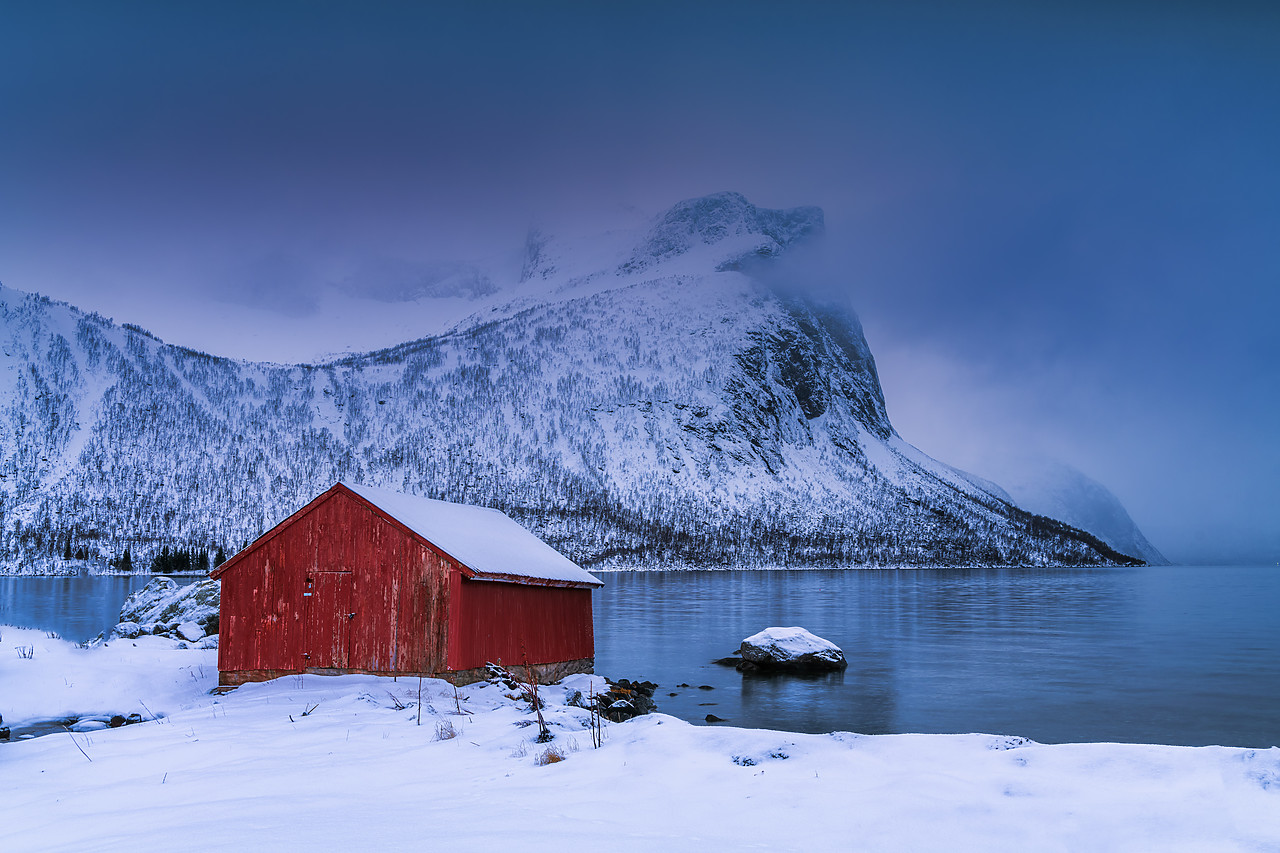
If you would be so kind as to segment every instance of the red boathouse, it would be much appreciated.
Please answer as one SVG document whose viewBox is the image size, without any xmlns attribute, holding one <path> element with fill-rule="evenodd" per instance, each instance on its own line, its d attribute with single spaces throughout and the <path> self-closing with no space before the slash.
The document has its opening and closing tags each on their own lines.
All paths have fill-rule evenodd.
<svg viewBox="0 0 1280 853">
<path fill-rule="evenodd" d="M 594 661 L 591 590 L 603 584 L 498 510 L 445 502 L 374 488 L 338 483 L 263 535 L 210 574 L 221 582 L 219 684 L 234 685 L 297 673 L 364 673 L 450 677 L 459 684 L 483 678 L 485 663 L 501 661 L 507 667 L 529 664 L 548 682 L 575 672 L 591 672 Z"/>
</svg>

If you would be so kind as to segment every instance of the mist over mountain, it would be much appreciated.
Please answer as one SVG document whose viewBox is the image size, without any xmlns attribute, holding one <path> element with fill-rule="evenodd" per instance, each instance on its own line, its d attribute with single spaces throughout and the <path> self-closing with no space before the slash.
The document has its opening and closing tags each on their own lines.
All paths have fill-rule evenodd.
<svg viewBox="0 0 1280 853">
<path fill-rule="evenodd" d="M 129 547 L 138 566 L 163 546 L 236 550 L 339 479 L 503 509 L 584 566 L 1104 564 L 1130 560 L 1088 532 L 1014 506 L 1001 491 L 926 456 L 897 436 L 887 415 L 874 360 L 857 319 L 778 285 L 775 259 L 823 233 L 820 209 L 761 210 L 733 192 L 681 202 L 637 231 L 616 231 L 579 241 L 531 231 L 519 270 L 461 267 L 398 271 L 380 289 L 370 280 L 350 284 L 387 301 L 440 298 L 469 304 L 471 313 L 444 332 L 387 349 L 313 364 L 281 365 L 220 358 L 163 342 L 144 331 L 37 296 L 0 289 L 0 551 L 9 572 L 54 568 L 69 546 L 91 559 L 112 560 Z"/>
<path fill-rule="evenodd" d="M 1118 498 L 1103 484 L 1067 464 L 1044 459 L 1018 458 L 1004 465 L 999 475 L 1000 485 L 1014 503 L 1027 511 L 1058 519 L 1093 534 L 1120 552 L 1135 556 L 1152 565 L 1166 565 L 1170 562 L 1146 537 L 1132 519 Z"/>
</svg>

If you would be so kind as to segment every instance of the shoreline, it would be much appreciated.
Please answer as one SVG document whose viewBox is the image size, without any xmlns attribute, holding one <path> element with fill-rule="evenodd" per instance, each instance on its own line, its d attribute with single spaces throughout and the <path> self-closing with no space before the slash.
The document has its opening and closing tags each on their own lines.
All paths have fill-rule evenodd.
<svg viewBox="0 0 1280 853">
<path fill-rule="evenodd" d="M 999 570 L 1090 569 L 1161 568 L 1165 566 L 1114 564 L 1054 564 L 1040 565 L 994 564 L 927 564 L 876 565 L 866 564 L 838 565 L 627 565 L 620 564 L 584 567 L 586 571 L 595 574 L 616 574 L 650 572 L 682 573 L 689 572 L 703 572 L 722 573 L 746 571 L 752 572 L 811 571 L 888 571 Z M 111 577 L 141 577 L 208 578 L 209 572 L 181 572 L 167 573 L 79 570 L 48 572 L 13 572 L 0 567 L 0 578 Z M 1167 564 L 1171 567 L 1212 568 L 1209 564 L 1202 566 L 1197 565 Z M 1251 566 L 1256 564 L 1239 564 Z"/>
<path fill-rule="evenodd" d="M 1050 848 L 1124 851 L 1269 849 L 1280 843 L 1280 750 L 1123 744 L 1041 744 L 1015 737 L 974 734 L 800 734 L 776 730 L 693 725 L 659 712 L 605 727 L 601 748 L 592 748 L 589 711 L 572 704 L 574 690 L 586 695 L 605 686 L 600 676 L 577 675 L 540 689 L 551 743 L 538 743 L 534 713 L 518 692 L 486 681 L 457 689 L 437 679 L 305 675 L 245 685 L 223 696 L 208 693 L 216 683 L 216 651 L 177 648 L 157 637 L 82 649 L 27 629 L 4 629 L 0 647 L 5 723 L 75 705 L 125 713 L 144 706 L 149 721 L 113 729 L 49 735 L 0 746 L 7 770 L 0 781 L 8 851 L 174 849 L 501 849 L 562 851 L 567 847 L 631 850 L 952 850 L 1015 851 Z M 33 647 L 30 659 L 13 654 L 19 644 Z"/>
<path fill-rule="evenodd" d="M 123 654 L 115 653 L 106 657 L 117 661 L 129 659 L 129 649 L 143 649 L 133 654 L 146 661 L 152 660 L 154 652 L 195 655 L 190 664 L 200 667 L 202 671 L 213 670 L 213 678 L 203 695 L 212 696 L 217 692 L 217 645 L 201 647 L 157 635 L 143 635 L 134 639 L 115 639 L 91 646 L 56 636 L 49 636 L 49 631 L 0 623 L 0 653 L 11 652 L 24 644 L 53 653 L 60 645 L 63 653 L 95 655 L 113 649 L 127 649 Z M 1015 734 L 982 732 L 927 732 L 915 731 L 868 733 L 857 733 L 841 730 L 807 733 L 781 728 L 740 727 L 727 720 L 720 724 L 703 725 L 661 712 L 661 704 L 653 715 L 666 717 L 696 728 L 711 730 L 740 729 L 806 737 L 818 737 L 841 734 L 864 738 L 916 737 L 923 738 L 981 737 L 1003 739 L 1021 745 L 1050 747 L 1059 746 L 1090 746 L 1153 747 L 1176 749 L 1280 750 L 1280 743 L 1265 746 L 1215 743 L 1197 744 L 1175 744 L 1147 741 L 1102 740 L 1098 741 L 1039 741 Z M 89 718 L 117 713 L 119 708 L 57 706 L 58 710 L 33 716 L 15 715 L 11 704 L 8 708 L 0 696 L 0 718 L 8 726 L 20 726 L 46 720 L 66 718 Z M 413 677 L 350 675 L 334 676 L 307 674 L 283 676 L 270 682 L 248 682 L 222 695 L 231 695 L 245 687 L 257 690 L 260 685 L 300 679 L 366 679 L 393 684 L 419 680 Z M 570 676 L 542 687 L 556 687 L 578 676 Z M 597 674 L 583 677 L 605 681 L 609 675 Z M 429 682 L 452 685 L 441 679 L 423 678 Z M 0 664 L 0 676 L 14 668 Z M 156 674 L 164 675 L 165 667 L 159 667 Z"/>
</svg>

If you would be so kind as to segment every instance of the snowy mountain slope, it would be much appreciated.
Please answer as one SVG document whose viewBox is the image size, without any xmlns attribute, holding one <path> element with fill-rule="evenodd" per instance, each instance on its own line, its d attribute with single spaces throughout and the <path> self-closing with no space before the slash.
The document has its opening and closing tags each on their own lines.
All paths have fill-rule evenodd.
<svg viewBox="0 0 1280 853">
<path fill-rule="evenodd" d="M 1102 484 L 1069 465 L 1043 460 L 1020 459 L 1008 467 L 999 477 L 1014 503 L 1027 511 L 1059 519 L 1075 527 L 1090 532 L 1118 551 L 1135 556 L 1152 565 L 1168 565 L 1168 559 L 1147 540 L 1117 497 Z"/>
<path fill-rule="evenodd" d="M 338 479 L 501 508 L 584 565 L 1094 563 L 1125 559 L 1088 534 L 1019 510 L 998 493 L 921 453 L 897 437 L 887 416 L 874 362 L 856 319 L 765 286 L 751 271 L 823 229 L 820 210 L 763 211 L 734 193 L 680 203 L 643 230 L 576 245 L 532 234 L 518 282 L 487 277 L 488 306 L 443 334 L 318 365 L 280 365 L 228 360 L 165 344 L 144 332 L 41 298 L 0 289 L 4 376 L 0 389 L 0 546 L 10 568 L 46 565 L 68 542 L 106 559 L 130 547 L 138 564 L 162 544 L 237 549 Z"/>
</svg>

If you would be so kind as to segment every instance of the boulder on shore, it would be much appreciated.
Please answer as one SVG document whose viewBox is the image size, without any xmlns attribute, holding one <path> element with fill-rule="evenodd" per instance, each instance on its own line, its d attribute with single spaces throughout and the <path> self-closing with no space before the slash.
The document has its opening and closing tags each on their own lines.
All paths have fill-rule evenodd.
<svg viewBox="0 0 1280 853">
<path fill-rule="evenodd" d="M 796 672 L 819 672 L 844 670 L 848 665 L 841 649 L 832 642 L 816 636 L 802 627 L 770 627 L 743 640 L 740 647 L 741 661 L 737 667 L 740 671 L 762 670 Z"/>
<path fill-rule="evenodd" d="M 144 625 L 152 624 L 177 625 L 187 622 L 197 622 L 207 634 L 217 633 L 220 595 L 219 581 L 205 579 L 192 584 L 181 586 L 170 577 L 156 577 L 143 588 L 129 596 L 121 609 L 121 622 L 129 621 Z"/>
<path fill-rule="evenodd" d="M 125 601 L 120 614 L 120 623 L 97 638 L 95 642 L 109 641 L 115 639 L 133 639 L 145 635 L 155 635 L 186 642 L 207 641 L 219 631 L 220 584 L 215 580 L 207 579 L 183 586 L 169 577 L 156 577 L 143 588 L 130 595 Z"/>
<path fill-rule="evenodd" d="M 134 639 L 146 633 L 142 627 L 135 622 L 131 621 L 122 621 L 112 628 L 107 633 L 106 639 Z"/>
<path fill-rule="evenodd" d="M 658 685 L 652 682 L 623 679 L 616 681 L 605 678 L 610 690 L 605 694 L 597 694 L 591 699 L 584 697 L 581 691 L 573 691 L 567 695 L 566 704 L 588 709 L 594 708 L 600 715 L 612 722 L 620 723 L 637 716 L 648 714 L 656 711 L 657 706 L 652 697 Z"/>
</svg>

